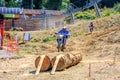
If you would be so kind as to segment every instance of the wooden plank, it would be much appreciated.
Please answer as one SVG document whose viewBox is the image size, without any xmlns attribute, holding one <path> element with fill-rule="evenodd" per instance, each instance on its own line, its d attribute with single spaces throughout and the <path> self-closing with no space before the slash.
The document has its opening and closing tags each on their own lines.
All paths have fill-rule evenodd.
<svg viewBox="0 0 120 80">
<path fill-rule="evenodd" d="M 62 56 L 65 56 L 63 55 L 58 55 L 56 58 L 54 65 L 52 69 L 51 74 L 54 75 L 55 73 L 55 71 L 57 67 L 59 60 Z"/>
<path fill-rule="evenodd" d="M 40 60 L 35 74 L 38 75 L 41 69 L 43 61 L 45 57 L 45 55 L 41 55 L 41 59 Z"/>
</svg>

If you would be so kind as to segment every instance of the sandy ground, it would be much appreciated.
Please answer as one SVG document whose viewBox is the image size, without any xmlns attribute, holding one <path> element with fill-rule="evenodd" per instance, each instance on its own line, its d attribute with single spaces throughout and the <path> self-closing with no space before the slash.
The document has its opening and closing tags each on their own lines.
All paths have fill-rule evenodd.
<svg viewBox="0 0 120 80">
<path fill-rule="evenodd" d="M 68 53 L 77 51 L 81 53 L 83 57 L 82 61 L 78 64 L 69 68 L 64 71 L 56 71 L 55 75 L 52 75 L 50 74 L 51 70 L 45 72 L 41 72 L 37 75 L 35 75 L 35 70 L 36 70 L 34 62 L 37 56 L 40 56 L 38 55 L 25 55 L 24 57 L 17 59 L 12 59 L 0 60 L 0 80 L 120 80 L 120 41 L 120 30 L 117 30 L 116 32 L 108 34 L 107 35 L 102 33 L 96 35 L 96 34 L 91 35 L 86 37 L 86 42 L 84 39 L 84 46 L 82 39 L 78 37 L 75 41 L 75 38 L 67 41 L 71 44 L 69 44 Z M 52 58 L 58 54 L 62 54 L 63 53 L 51 52 L 46 52 L 46 56 L 47 55 L 51 58 Z M 91 36 L 95 36 L 97 37 L 93 37 L 91 40 Z M 82 54 L 81 51 L 81 50 L 84 50 Z M 51 47 L 51 49 L 49 51 L 53 49 Z M 67 52 L 65 50 L 65 52 L 63 54 Z"/>
<path fill-rule="evenodd" d="M 4 60 L 0 61 L 1 66 L 0 67 L 0 80 L 32 80 L 120 80 L 120 58 L 119 60 L 120 55 L 117 55 L 115 59 L 115 64 L 114 62 L 114 58 L 112 54 L 112 52 L 109 56 L 105 56 L 99 57 L 99 54 L 97 54 L 93 56 L 89 55 L 90 56 L 84 56 L 86 55 L 82 54 L 83 56 L 83 60 L 78 64 L 65 70 L 66 71 L 56 71 L 55 75 L 52 75 L 50 74 L 51 70 L 45 72 L 41 72 L 37 75 L 35 75 L 35 71 L 36 69 L 34 65 L 34 62 L 36 58 L 38 55 L 25 55 L 25 57 L 24 58 L 16 59 Z M 52 57 L 57 54 L 55 53 L 46 54 L 51 57 Z M 91 66 L 91 70 L 90 68 Z"/>
</svg>

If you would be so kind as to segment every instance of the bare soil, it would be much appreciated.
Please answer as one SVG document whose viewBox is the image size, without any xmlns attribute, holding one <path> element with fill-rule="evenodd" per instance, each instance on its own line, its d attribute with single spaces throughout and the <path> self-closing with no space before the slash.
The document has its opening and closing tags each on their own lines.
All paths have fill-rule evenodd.
<svg viewBox="0 0 120 80">
<path fill-rule="evenodd" d="M 37 56 L 39 55 L 25 55 L 24 57 L 17 59 L 11 59 L 1 60 L 0 63 L 1 64 L 0 69 L 0 80 L 120 80 L 120 40 L 120 30 L 118 29 L 116 30 L 111 30 L 108 32 L 103 34 L 102 32 L 100 33 L 94 32 L 93 34 L 87 35 L 84 38 L 84 39 L 80 37 L 74 38 L 69 39 L 67 45 L 68 46 L 65 52 L 61 52 L 59 53 L 54 51 L 52 52 L 51 53 L 52 49 L 57 49 L 55 48 L 51 48 L 46 51 L 46 55 L 50 56 L 50 58 L 52 58 L 57 55 L 60 54 L 62 54 L 74 52 L 78 52 L 82 54 L 83 58 L 83 60 L 78 64 L 69 68 L 64 71 L 56 71 L 55 75 L 52 75 L 50 74 L 51 70 L 45 72 L 41 72 L 37 75 L 35 75 L 35 70 L 36 70 L 34 62 Z"/>
</svg>

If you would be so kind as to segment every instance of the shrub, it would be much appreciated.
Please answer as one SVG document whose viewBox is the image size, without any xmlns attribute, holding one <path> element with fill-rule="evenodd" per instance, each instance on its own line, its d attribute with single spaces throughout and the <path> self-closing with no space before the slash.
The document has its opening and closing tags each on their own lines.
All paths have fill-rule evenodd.
<svg viewBox="0 0 120 80">
<path fill-rule="evenodd" d="M 45 37 L 44 39 L 43 37 L 43 42 L 47 42 L 55 40 L 55 38 L 49 37 Z"/>
<path fill-rule="evenodd" d="M 120 4 L 118 3 L 119 4 L 115 4 L 113 9 L 117 12 L 120 12 Z"/>
<path fill-rule="evenodd" d="M 95 19 L 95 15 L 91 13 L 89 12 L 91 11 L 86 11 L 82 12 L 79 12 L 75 14 L 75 18 L 78 19 L 86 19 L 91 20 Z"/>
<path fill-rule="evenodd" d="M 112 14 L 113 10 L 111 9 L 106 9 L 102 14 L 103 17 L 110 16 Z"/>
</svg>

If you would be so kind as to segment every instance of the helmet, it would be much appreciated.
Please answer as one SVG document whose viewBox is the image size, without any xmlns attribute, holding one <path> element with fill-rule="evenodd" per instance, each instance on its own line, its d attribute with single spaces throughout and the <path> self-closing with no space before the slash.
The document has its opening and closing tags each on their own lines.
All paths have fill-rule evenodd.
<svg viewBox="0 0 120 80">
<path fill-rule="evenodd" d="M 92 24 L 93 24 L 93 22 L 89 22 Z"/>
<path fill-rule="evenodd" d="M 67 27 L 68 26 L 64 26 L 63 29 L 66 29 Z"/>
</svg>

